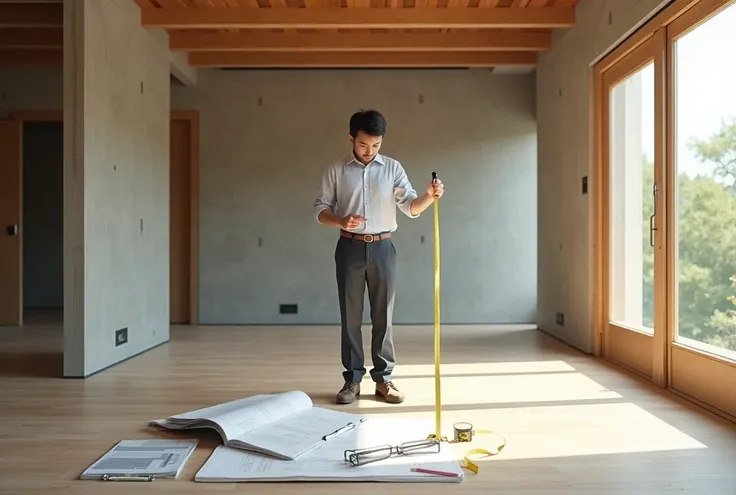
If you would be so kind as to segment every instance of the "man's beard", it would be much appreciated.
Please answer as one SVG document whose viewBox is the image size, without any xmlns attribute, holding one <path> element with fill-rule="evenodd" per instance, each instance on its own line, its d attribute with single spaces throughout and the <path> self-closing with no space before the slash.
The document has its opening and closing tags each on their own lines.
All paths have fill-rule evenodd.
<svg viewBox="0 0 736 495">
<path fill-rule="evenodd" d="M 360 155 L 354 151 L 354 156 L 360 161 L 365 164 L 371 160 L 376 156 L 374 155 Z"/>
</svg>

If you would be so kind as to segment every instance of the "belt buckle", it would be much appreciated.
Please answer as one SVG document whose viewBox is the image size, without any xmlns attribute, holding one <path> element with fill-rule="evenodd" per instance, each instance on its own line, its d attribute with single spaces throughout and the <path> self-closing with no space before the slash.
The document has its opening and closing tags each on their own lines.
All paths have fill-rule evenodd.
<svg viewBox="0 0 736 495">
<path fill-rule="evenodd" d="M 372 243 L 374 240 L 374 235 L 372 234 L 365 234 L 364 237 L 364 242 L 368 243 Z M 370 237 L 370 241 L 369 239 Z"/>
</svg>

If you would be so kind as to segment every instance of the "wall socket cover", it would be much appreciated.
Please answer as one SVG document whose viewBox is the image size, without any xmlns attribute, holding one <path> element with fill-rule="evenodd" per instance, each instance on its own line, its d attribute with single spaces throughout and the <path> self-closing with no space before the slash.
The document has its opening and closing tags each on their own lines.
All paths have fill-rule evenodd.
<svg viewBox="0 0 736 495">
<path fill-rule="evenodd" d="M 124 344 L 128 342 L 128 327 L 117 330 L 115 333 L 115 345 L 118 346 Z"/>
</svg>

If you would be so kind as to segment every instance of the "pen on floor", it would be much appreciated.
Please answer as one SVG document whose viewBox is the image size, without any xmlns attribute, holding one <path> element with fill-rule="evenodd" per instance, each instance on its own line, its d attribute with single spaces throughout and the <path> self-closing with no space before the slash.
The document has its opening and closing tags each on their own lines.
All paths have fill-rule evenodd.
<svg viewBox="0 0 736 495">
<path fill-rule="evenodd" d="M 323 441 L 326 441 L 333 437 L 337 436 L 354 428 L 355 428 L 355 424 L 351 422 L 344 426 L 333 432 L 323 436 Z"/>
<path fill-rule="evenodd" d="M 452 477 L 456 477 L 460 476 L 456 473 L 447 472 L 423 468 L 412 468 L 411 470 L 415 472 L 418 472 L 428 474 L 432 474 L 441 476 Z"/>
</svg>

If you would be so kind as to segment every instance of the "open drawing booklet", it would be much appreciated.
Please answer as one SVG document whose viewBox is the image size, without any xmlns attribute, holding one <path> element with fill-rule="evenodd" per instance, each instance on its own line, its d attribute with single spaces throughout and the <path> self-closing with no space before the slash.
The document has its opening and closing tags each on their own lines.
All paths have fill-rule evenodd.
<svg viewBox="0 0 736 495">
<path fill-rule="evenodd" d="M 280 459 L 293 460 L 305 453 L 317 448 L 361 424 L 366 418 L 362 415 L 338 411 L 314 406 L 310 397 L 301 391 L 291 391 L 283 393 L 258 395 L 175 415 L 165 419 L 152 420 L 148 423 L 152 426 L 172 430 L 179 430 L 203 428 L 213 428 L 220 434 L 226 447 L 263 453 Z"/>
<path fill-rule="evenodd" d="M 296 460 L 280 460 L 262 454 L 235 449 L 225 446 L 218 446 L 195 476 L 195 482 L 292 482 L 296 481 L 391 482 L 458 483 L 464 480 L 464 472 L 450 444 L 442 441 L 439 451 L 405 455 L 378 456 L 382 459 L 375 462 L 354 466 L 346 460 L 346 451 L 383 446 L 396 452 L 396 447 L 404 443 L 425 440 L 428 434 L 434 432 L 435 425 L 432 419 L 415 418 L 371 417 L 373 418 Z M 412 468 L 421 468 L 448 473 L 444 475 L 416 471 Z"/>
</svg>

